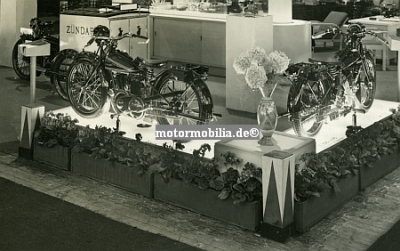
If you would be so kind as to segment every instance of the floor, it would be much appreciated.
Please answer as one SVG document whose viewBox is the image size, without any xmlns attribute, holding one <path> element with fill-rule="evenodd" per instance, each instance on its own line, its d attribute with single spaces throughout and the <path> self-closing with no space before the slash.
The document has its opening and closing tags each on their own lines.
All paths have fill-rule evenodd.
<svg viewBox="0 0 400 251">
<path fill-rule="evenodd" d="M 152 251 L 156 250 L 173 251 L 198 251 L 202 250 L 174 240 L 175 241 L 160 235 L 147 232 L 113 220 L 84 208 L 15 183 L 6 179 L 0 178 L 0 224 L 3 228 L 0 228 L 0 250 L 5 251 L 27 250 L 32 251 L 54 250 L 61 251 L 81 250 L 90 251 L 116 251 L 129 250 Z"/>
<path fill-rule="evenodd" d="M 259 237 L 252 232 L 199 215 L 173 206 L 139 196 L 99 182 L 68 172 L 64 172 L 18 159 L 16 154 L 20 127 L 20 106 L 29 102 L 29 84 L 16 78 L 11 68 L 0 67 L 0 77 L 2 83 L 0 87 L 0 104 L 2 108 L 0 128 L 0 177 L 22 185 L 37 191 L 90 210 L 112 219 L 149 232 L 161 235 L 180 242 L 205 250 L 227 251 L 244 250 L 365 250 L 378 238 L 391 228 L 400 219 L 400 168 L 377 182 L 312 228 L 306 233 L 292 237 L 287 243 L 283 244 Z M 216 112 L 222 113 L 223 117 L 221 124 L 236 122 L 248 124 L 256 123 L 255 114 L 226 110 L 225 105 L 225 87 L 224 79 L 211 76 L 209 84 L 216 107 Z M 386 71 L 377 71 L 378 85 L 376 98 L 397 102 L 395 66 Z M 45 77 L 40 77 L 37 82 L 37 102 L 45 105 L 47 111 L 69 106 L 67 102 L 60 100 Z M 281 120 L 278 130 L 290 127 L 287 121 Z"/>
</svg>

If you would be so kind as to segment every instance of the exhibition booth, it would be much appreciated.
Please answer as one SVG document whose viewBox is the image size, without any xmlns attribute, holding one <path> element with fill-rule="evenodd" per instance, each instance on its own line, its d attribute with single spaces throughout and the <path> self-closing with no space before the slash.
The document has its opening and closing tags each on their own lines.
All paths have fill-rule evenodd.
<svg viewBox="0 0 400 251">
<path fill-rule="evenodd" d="M 108 3 L 90 0 L 86 6 L 60 1 L 58 48 L 53 50 L 46 38 L 35 37 L 35 27 L 15 48 L 16 34 L 12 37 L 17 58 L 12 59 L 18 76 L 31 80 L 31 102 L 21 108 L 20 156 L 47 163 L 53 166 L 114 185 L 149 198 L 175 205 L 257 233 L 264 237 L 283 243 L 297 232 L 305 232 L 368 186 L 399 166 L 399 112 L 397 102 L 374 99 L 377 82 L 374 57 L 362 48 L 362 40 L 353 34 L 365 34 L 356 23 L 342 53 L 333 61 L 319 59 L 307 64 L 312 55 L 312 30 L 310 21 L 292 19 L 292 0 L 268 1 L 268 13 L 263 12 L 263 2 L 246 2 L 237 9 L 225 3 L 154 2 L 150 7 L 121 0 Z M 203 128 L 228 127 L 215 111 L 215 97 L 206 84 L 209 75 L 225 79 L 225 109 L 241 114 L 252 114 L 260 135 L 258 140 L 226 138 L 200 140 L 176 139 L 158 140 L 155 132 L 158 125 L 167 125 L 171 128 Z M 35 102 L 35 79 L 38 72 L 48 75 L 61 97 L 69 101 L 71 105 L 51 112 Z M 292 126 L 278 132 L 276 124 L 288 119 Z M 398 50 L 398 40 L 394 37 L 388 37 L 389 49 Z M 25 20 L 14 30 L 19 31 L 30 20 Z"/>
</svg>

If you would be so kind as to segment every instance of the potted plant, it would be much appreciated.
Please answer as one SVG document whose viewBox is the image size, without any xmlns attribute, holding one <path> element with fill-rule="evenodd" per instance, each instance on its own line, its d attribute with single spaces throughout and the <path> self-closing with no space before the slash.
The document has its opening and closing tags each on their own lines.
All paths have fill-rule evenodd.
<svg viewBox="0 0 400 251">
<path fill-rule="evenodd" d="M 154 152 L 154 146 L 140 142 L 141 138 L 140 134 L 136 134 L 136 140 L 127 139 L 122 137 L 125 133 L 101 126 L 97 126 L 93 129 L 86 127 L 80 131 L 79 142 L 72 150 L 72 171 L 128 190 L 148 197 L 153 197 L 153 175 L 147 171 L 149 166 L 157 162 L 158 160 L 157 156 Z"/>
<path fill-rule="evenodd" d="M 78 121 L 77 119 L 72 119 L 70 115 L 59 113 L 56 114 L 50 111 L 44 114 L 39 127 L 34 133 L 33 156 L 34 160 L 40 161 L 65 170 L 70 170 L 70 155 L 71 149 L 76 143 L 79 130 L 77 125 Z"/>
<path fill-rule="evenodd" d="M 179 156 L 175 150 L 171 150 L 162 154 L 159 163 L 153 166 L 153 170 L 157 171 L 158 175 L 155 175 L 154 184 L 154 198 L 165 202 L 179 206 L 198 213 L 254 231 L 258 228 L 259 224 L 262 219 L 262 207 L 261 198 L 262 188 L 260 179 L 261 175 L 261 169 L 254 168 L 250 163 L 245 166 L 243 174 L 239 174 L 237 170 L 231 167 L 225 173 L 220 173 L 216 159 L 208 159 L 204 157 L 205 152 L 211 150 L 210 145 L 204 144 L 198 149 L 194 151 L 192 156 Z"/>
</svg>

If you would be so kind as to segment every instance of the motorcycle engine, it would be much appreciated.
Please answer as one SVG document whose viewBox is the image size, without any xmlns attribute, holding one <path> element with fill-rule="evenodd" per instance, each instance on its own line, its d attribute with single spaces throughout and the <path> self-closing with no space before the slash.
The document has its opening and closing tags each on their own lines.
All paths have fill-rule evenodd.
<svg viewBox="0 0 400 251">
<path fill-rule="evenodd" d="M 146 96 L 147 94 L 144 83 L 145 79 L 145 75 L 139 72 L 140 73 L 120 74 L 116 75 L 115 78 L 117 82 L 119 89 L 123 89 L 126 92 L 133 95 L 134 96 Z"/>
</svg>

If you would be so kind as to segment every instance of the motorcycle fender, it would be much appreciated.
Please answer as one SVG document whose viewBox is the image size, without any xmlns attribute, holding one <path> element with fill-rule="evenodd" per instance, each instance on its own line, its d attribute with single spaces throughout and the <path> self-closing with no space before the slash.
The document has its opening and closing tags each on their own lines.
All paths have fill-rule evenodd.
<svg viewBox="0 0 400 251">
<path fill-rule="evenodd" d="M 368 56 L 372 58 L 374 58 L 373 52 L 369 49 L 366 49 L 365 52 L 366 56 L 368 57 Z"/>
<path fill-rule="evenodd" d="M 159 83 L 159 81 L 160 81 L 165 78 L 169 78 L 170 77 L 169 70 L 170 69 L 165 69 L 161 71 L 158 75 L 155 81 L 155 83 Z M 158 89 L 159 88 L 158 85 L 159 84 L 157 84 L 156 88 Z"/>
<path fill-rule="evenodd" d="M 206 120 L 207 119 L 211 119 L 213 115 L 213 102 L 211 94 L 209 89 L 205 82 L 202 80 L 198 79 L 193 81 L 193 88 L 198 90 L 200 97 L 199 97 L 202 101 L 202 110 L 207 116 Z M 166 69 L 161 72 L 156 80 L 156 82 L 158 82 L 163 79 L 166 78 L 170 78 L 174 79 L 174 75 L 171 75 L 170 69 Z M 156 88 L 159 89 L 158 85 Z"/>
<path fill-rule="evenodd" d="M 300 107 L 297 105 L 292 105 L 289 103 L 293 101 L 290 99 L 290 95 L 292 94 L 294 95 L 298 94 L 298 92 L 301 88 L 301 84 L 299 82 L 295 82 L 295 84 L 294 82 L 290 88 L 288 96 L 289 94 L 289 96 L 287 100 L 287 112 L 291 114 L 296 112 L 300 111 Z"/>
<path fill-rule="evenodd" d="M 74 58 L 75 60 L 77 59 L 84 58 L 88 58 L 94 62 L 96 57 L 96 54 L 92 52 L 83 51 L 79 53 L 77 53 L 77 56 L 76 54 Z"/>
<path fill-rule="evenodd" d="M 200 96 L 199 99 L 202 100 L 202 113 L 204 113 L 200 116 L 206 119 L 212 119 L 213 117 L 213 102 L 211 94 L 209 89 L 205 82 L 202 80 L 198 79 L 193 82 L 193 88 L 197 90 Z"/>
<path fill-rule="evenodd" d="M 62 56 L 68 55 L 74 58 L 75 58 L 78 53 L 78 52 L 72 49 L 66 49 L 64 50 L 63 50 L 57 53 L 55 57 L 52 59 L 51 66 L 51 71 L 55 71 L 54 67 L 55 67 L 54 65 L 57 60 Z"/>
<path fill-rule="evenodd" d="M 292 81 L 292 85 L 290 88 L 287 101 L 287 112 L 293 114 L 291 113 L 299 112 L 301 108 L 299 105 L 289 103 L 293 101 L 290 99 L 294 99 L 295 98 L 292 96 L 298 95 L 304 83 L 304 81 L 306 81 L 310 78 L 314 79 L 315 77 L 313 73 L 312 74 L 313 71 L 312 66 L 308 65 L 307 66 L 299 68 L 298 73 L 299 74 L 296 79 Z"/>
</svg>

